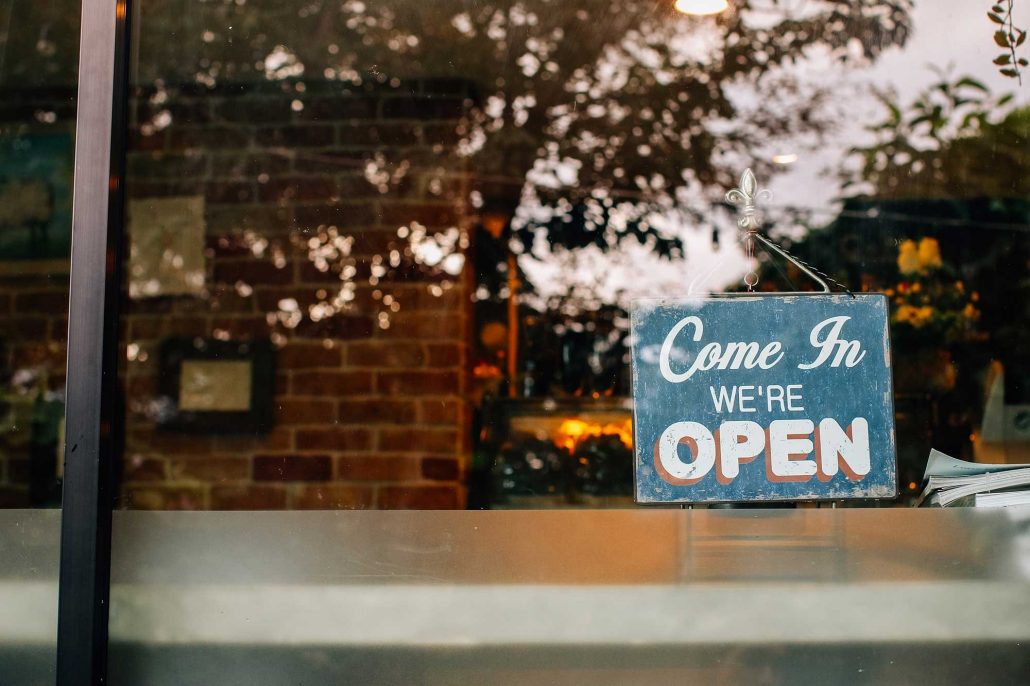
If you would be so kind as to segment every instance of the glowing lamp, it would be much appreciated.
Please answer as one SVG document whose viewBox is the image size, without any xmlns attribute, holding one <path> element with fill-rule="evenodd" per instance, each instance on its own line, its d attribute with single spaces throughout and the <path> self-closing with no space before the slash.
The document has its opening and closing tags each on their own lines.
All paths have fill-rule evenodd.
<svg viewBox="0 0 1030 686">
<path fill-rule="evenodd" d="M 699 16 L 714 15 L 725 11 L 728 7 L 727 0 L 676 0 L 675 9 L 686 14 Z"/>
</svg>

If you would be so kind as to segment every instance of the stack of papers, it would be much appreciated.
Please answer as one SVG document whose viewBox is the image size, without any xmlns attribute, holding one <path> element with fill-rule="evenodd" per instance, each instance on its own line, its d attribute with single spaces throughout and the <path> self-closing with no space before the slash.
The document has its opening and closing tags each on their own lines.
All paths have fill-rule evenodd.
<svg viewBox="0 0 1030 686">
<path fill-rule="evenodd" d="M 972 463 L 956 459 L 932 449 L 924 476 L 925 487 L 916 505 L 934 506 L 969 505 L 981 507 L 1000 507 L 1030 503 L 1030 465 L 1024 464 L 1003 465 Z"/>
</svg>

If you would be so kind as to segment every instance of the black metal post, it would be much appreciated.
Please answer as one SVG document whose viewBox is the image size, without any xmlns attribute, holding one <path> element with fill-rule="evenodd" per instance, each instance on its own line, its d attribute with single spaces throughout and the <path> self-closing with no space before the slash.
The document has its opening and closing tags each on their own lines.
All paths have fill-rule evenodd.
<svg viewBox="0 0 1030 686">
<path fill-rule="evenodd" d="M 120 421 L 117 410 L 118 328 L 117 310 L 120 288 L 121 245 L 123 240 L 125 144 L 127 119 L 130 0 L 82 0 L 74 180 L 67 373 L 66 435 L 61 546 L 57 663 L 57 686 L 80 686 L 106 684 L 111 535 L 112 481 L 115 439 Z"/>
</svg>

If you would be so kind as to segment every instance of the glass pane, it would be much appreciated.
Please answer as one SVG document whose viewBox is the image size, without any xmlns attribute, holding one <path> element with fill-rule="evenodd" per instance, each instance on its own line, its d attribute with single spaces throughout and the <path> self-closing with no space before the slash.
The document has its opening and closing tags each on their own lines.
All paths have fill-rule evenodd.
<svg viewBox="0 0 1030 686">
<path fill-rule="evenodd" d="M 116 512 L 111 625 L 112 684 L 248 683 L 479 684 L 855 683 L 860 684 L 965 683 L 1020 684 L 1029 667 L 1030 611 L 1027 512 L 965 508 L 765 511 L 355 512 L 236 513 Z"/>
<path fill-rule="evenodd" d="M 366 683 L 635 683 L 685 681 L 906 683 L 982 673 L 992 683 L 1014 682 L 1026 669 L 1025 512 L 910 510 L 931 447 L 976 460 L 1026 460 L 1024 383 L 1028 206 L 1025 56 L 1026 7 L 967 2 L 603 0 L 347 0 L 331 2 L 141 0 L 133 54 L 124 329 L 125 438 L 115 535 L 111 681 L 118 683 L 238 680 L 249 683 L 345 679 Z M 726 194 L 748 166 L 775 195 L 764 207 L 764 234 L 831 277 L 837 290 L 883 291 L 891 301 L 901 495 L 895 500 L 763 511 L 644 511 L 633 506 L 628 312 L 635 298 L 686 294 L 697 277 L 704 292 L 817 289 L 792 263 L 746 252 Z M 208 512 L 212 510 L 518 510 L 560 512 Z"/>
<path fill-rule="evenodd" d="M 746 275 L 762 291 L 817 288 L 796 266 L 764 253 L 748 258 L 724 195 L 747 166 L 774 192 L 762 229 L 788 250 L 827 273 L 839 290 L 887 292 L 891 299 L 901 495 L 894 506 L 914 500 L 931 446 L 967 460 L 1018 461 L 1027 459 L 1023 273 L 1027 257 L 1026 90 L 1020 88 L 1022 45 L 1003 49 L 989 35 L 997 25 L 979 5 L 895 2 L 746 3 L 701 17 L 702 3 L 521 0 L 517 2 L 185 2 L 142 1 L 134 79 L 125 332 L 127 436 L 120 504 L 133 509 L 632 507 L 628 309 L 633 298 L 683 294 L 700 274 L 708 291 L 744 291 Z M 1013 31 L 1027 23 L 1015 8 Z"/>
<path fill-rule="evenodd" d="M 11 511 L 0 511 L 0 608 L 0 673 L 5 681 L 21 684 L 53 684 L 56 633 L 58 556 L 64 429 L 64 404 L 73 167 L 79 35 L 78 2 L 38 3 L 17 0 L 0 4 L 0 507 Z"/>
</svg>

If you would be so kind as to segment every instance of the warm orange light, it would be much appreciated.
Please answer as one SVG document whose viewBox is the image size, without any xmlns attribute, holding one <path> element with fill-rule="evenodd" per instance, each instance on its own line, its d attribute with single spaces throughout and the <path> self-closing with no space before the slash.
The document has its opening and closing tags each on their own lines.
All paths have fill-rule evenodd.
<svg viewBox="0 0 1030 686">
<path fill-rule="evenodd" d="M 632 448 L 632 424 L 629 418 L 621 422 L 613 422 L 604 424 L 584 421 L 580 419 L 567 419 L 562 422 L 555 434 L 555 443 L 573 453 L 579 443 L 588 438 L 606 435 L 615 435 L 628 448 Z"/>
<path fill-rule="evenodd" d="M 727 0 L 677 0 L 674 7 L 679 11 L 689 15 L 704 16 L 718 14 L 724 11 L 728 8 L 728 4 Z"/>
</svg>

